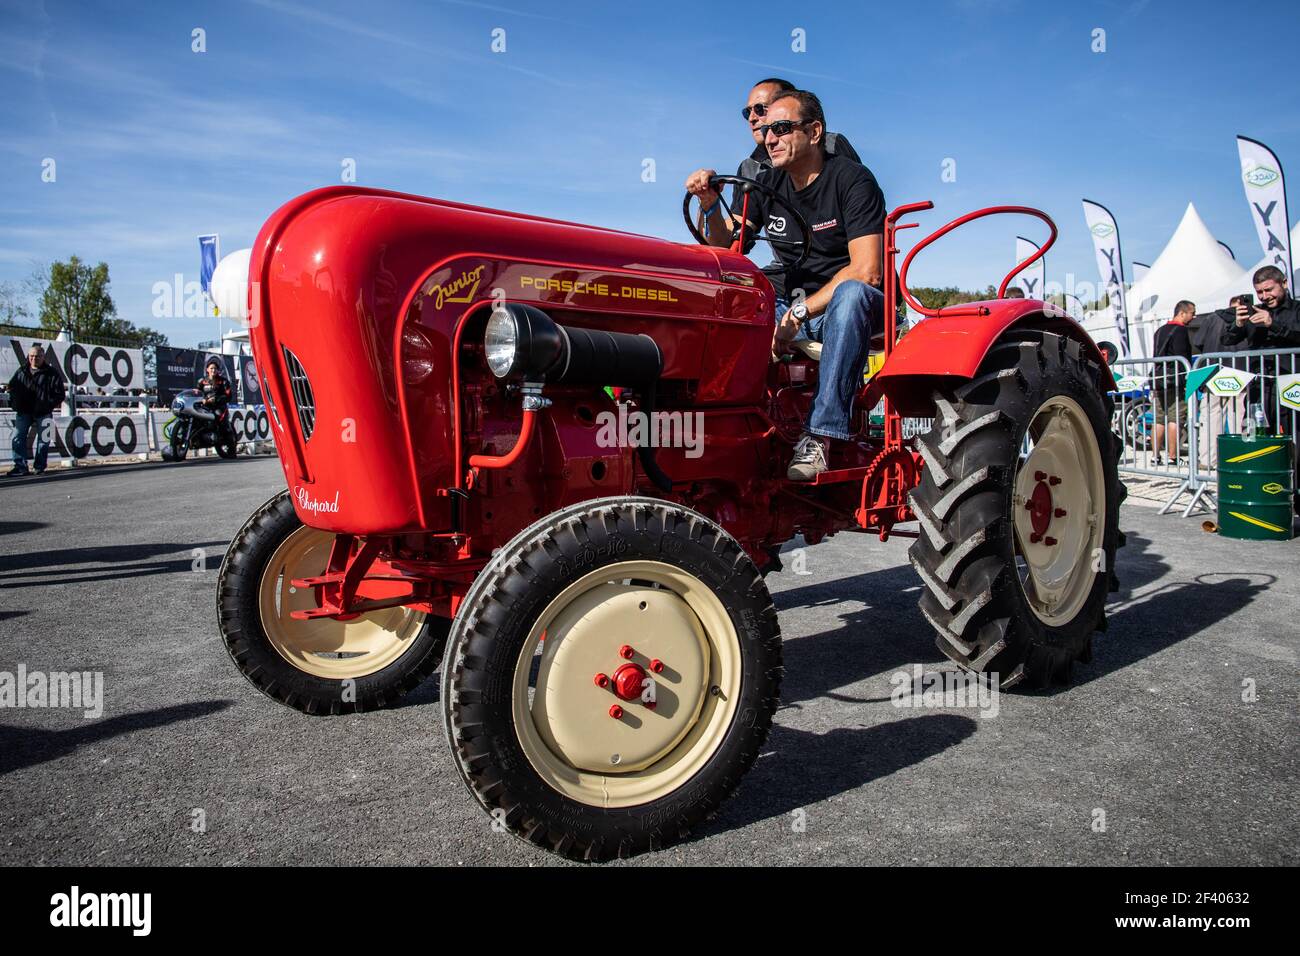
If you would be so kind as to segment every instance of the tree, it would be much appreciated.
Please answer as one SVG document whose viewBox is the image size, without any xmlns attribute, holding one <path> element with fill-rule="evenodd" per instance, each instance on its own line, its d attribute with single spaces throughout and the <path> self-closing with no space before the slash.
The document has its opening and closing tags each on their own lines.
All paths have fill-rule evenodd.
<svg viewBox="0 0 1300 956">
<path fill-rule="evenodd" d="M 168 340 L 165 334 L 148 327 L 138 327 L 128 320 L 117 318 L 115 305 L 108 290 L 110 281 L 108 266 L 102 262 L 92 268 L 74 255 L 66 262 L 55 262 L 47 268 L 38 265 L 24 285 L 40 304 L 40 325 L 53 334 L 67 328 L 75 340 L 95 338 L 111 339 L 133 347 L 166 345 Z"/>
<path fill-rule="evenodd" d="M 104 328 L 115 320 L 116 309 L 108 290 L 109 273 L 107 264 L 102 262 L 93 268 L 73 255 L 68 262 L 55 262 L 50 266 L 48 281 L 40 300 L 40 323 L 43 328 L 55 333 L 64 329 L 69 330 L 75 339 L 112 334 Z"/>
<path fill-rule="evenodd" d="M 24 301 L 20 289 L 13 282 L 5 281 L 0 284 L 0 324 L 9 325 L 22 325 L 30 319 L 30 313 Z"/>
</svg>

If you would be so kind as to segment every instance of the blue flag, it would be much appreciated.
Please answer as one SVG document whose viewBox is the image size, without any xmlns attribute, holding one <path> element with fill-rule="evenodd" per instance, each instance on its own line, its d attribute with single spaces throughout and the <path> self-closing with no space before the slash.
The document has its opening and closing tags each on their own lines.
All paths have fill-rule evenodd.
<svg viewBox="0 0 1300 956">
<path fill-rule="evenodd" d="M 200 276 L 202 290 L 210 295 L 210 282 L 218 261 L 219 247 L 219 237 L 215 235 L 199 236 L 201 259 Z"/>
</svg>

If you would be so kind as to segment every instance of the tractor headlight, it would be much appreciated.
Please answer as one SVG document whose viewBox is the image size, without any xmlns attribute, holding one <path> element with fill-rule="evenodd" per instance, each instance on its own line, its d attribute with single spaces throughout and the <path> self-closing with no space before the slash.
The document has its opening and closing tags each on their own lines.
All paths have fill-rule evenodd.
<svg viewBox="0 0 1300 956">
<path fill-rule="evenodd" d="M 504 308 L 494 309 L 488 321 L 485 332 L 485 353 L 487 364 L 494 375 L 500 378 L 507 377 L 515 363 L 518 340 L 518 329 L 513 319 Z"/>
<path fill-rule="evenodd" d="M 521 377 L 526 381 L 541 382 L 558 366 L 563 364 L 567 349 L 566 340 L 561 328 L 543 312 L 531 306 L 512 303 L 493 309 L 485 329 L 484 344 L 486 361 L 492 373 L 499 378 Z"/>
</svg>

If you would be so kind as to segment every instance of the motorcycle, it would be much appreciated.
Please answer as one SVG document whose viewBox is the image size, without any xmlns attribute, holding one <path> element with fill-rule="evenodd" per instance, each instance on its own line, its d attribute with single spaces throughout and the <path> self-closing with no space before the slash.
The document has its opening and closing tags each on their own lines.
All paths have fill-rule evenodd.
<svg viewBox="0 0 1300 956">
<path fill-rule="evenodd" d="M 177 393 L 170 406 L 175 417 L 170 425 L 168 433 L 168 446 L 164 448 L 163 455 L 166 460 L 181 461 L 185 459 L 190 449 L 213 448 L 221 458 L 230 459 L 236 457 L 237 452 L 235 436 L 228 421 L 219 420 L 214 412 L 204 404 L 202 392 L 197 389 L 189 389 Z"/>
</svg>

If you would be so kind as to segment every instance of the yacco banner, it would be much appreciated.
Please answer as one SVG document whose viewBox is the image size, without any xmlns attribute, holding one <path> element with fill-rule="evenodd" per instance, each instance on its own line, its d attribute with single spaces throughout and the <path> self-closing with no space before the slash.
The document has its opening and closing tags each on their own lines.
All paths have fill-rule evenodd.
<svg viewBox="0 0 1300 956">
<path fill-rule="evenodd" d="M 1283 271 L 1290 285 L 1293 281 L 1293 265 L 1290 244 L 1288 212 L 1282 166 L 1272 151 L 1263 144 L 1240 134 L 1237 138 L 1243 186 L 1264 254 L 1269 263 Z"/>
<path fill-rule="evenodd" d="M 1293 411 L 1300 411 L 1300 372 L 1277 376 L 1277 396 L 1281 405 Z"/>
<path fill-rule="evenodd" d="M 1143 281 L 1146 275 L 1150 270 L 1150 265 L 1134 261 L 1132 262 L 1132 283 L 1135 285 Z"/>
<path fill-rule="evenodd" d="M 1045 257 L 1043 257 L 1016 276 L 1012 283 L 1024 291 L 1027 299 L 1043 299 L 1045 286 Z M 1017 265 L 1037 253 L 1039 246 L 1027 238 L 1016 236 L 1016 261 Z"/>
<path fill-rule="evenodd" d="M 45 360 L 59 370 L 69 385 L 69 392 L 78 387 L 93 395 L 102 390 L 107 395 L 119 390 L 145 389 L 143 353 L 140 349 L 120 348 L 53 341 L 23 337 L 7 337 L 0 349 L 0 376 L 7 383 L 20 366 L 27 363 L 26 354 L 32 345 L 39 345 L 45 349 Z"/>
<path fill-rule="evenodd" d="M 1123 356 L 1129 355 L 1129 337 L 1127 307 L 1124 296 L 1124 277 L 1119 234 L 1117 224 L 1111 213 L 1103 205 L 1084 199 L 1083 204 L 1087 226 L 1093 238 L 1095 252 L 1103 287 L 1108 296 L 1119 339 L 1118 345 Z"/>
<path fill-rule="evenodd" d="M 159 403 L 168 406 L 178 391 L 196 387 L 199 380 L 204 376 L 207 359 L 215 357 L 223 362 L 226 376 L 231 383 L 233 390 L 237 388 L 235 360 L 239 357 L 195 350 L 158 346 L 156 350 L 156 372 Z"/>
<path fill-rule="evenodd" d="M 148 449 L 148 428 L 146 415 L 120 412 L 109 409 L 98 410 L 88 409 L 74 416 L 56 415 L 52 417 L 54 432 L 51 438 L 51 456 L 68 458 L 104 457 L 145 453 Z M 11 445 L 14 428 L 14 412 L 0 412 L 0 454 L 6 462 L 12 458 Z M 29 431 L 28 455 L 33 454 L 36 428 Z"/>
</svg>

